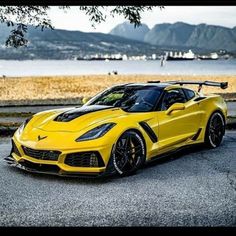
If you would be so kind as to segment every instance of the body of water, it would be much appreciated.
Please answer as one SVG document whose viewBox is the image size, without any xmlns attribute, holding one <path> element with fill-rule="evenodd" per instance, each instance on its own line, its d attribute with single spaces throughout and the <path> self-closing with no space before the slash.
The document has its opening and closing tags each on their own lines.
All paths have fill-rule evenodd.
<svg viewBox="0 0 236 236">
<path fill-rule="evenodd" d="M 236 75 L 236 59 L 223 60 L 211 60 L 177 61 L 169 61 L 165 62 L 164 66 L 160 66 L 160 60 L 150 61 L 81 61 L 59 60 L 27 60 L 23 61 L 9 60 L 0 60 L 0 76 L 39 76 L 62 75 L 75 75 L 98 74 L 106 74 L 116 71 L 120 74 L 148 74 L 171 75 Z"/>
</svg>

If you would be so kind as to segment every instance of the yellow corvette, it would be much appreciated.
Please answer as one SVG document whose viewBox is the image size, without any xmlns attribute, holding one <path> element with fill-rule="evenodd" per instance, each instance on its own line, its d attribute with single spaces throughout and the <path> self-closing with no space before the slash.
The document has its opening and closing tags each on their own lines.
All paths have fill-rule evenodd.
<svg viewBox="0 0 236 236">
<path fill-rule="evenodd" d="M 81 107 L 64 108 L 40 112 L 25 121 L 15 133 L 12 139 L 12 148 L 10 156 L 5 158 L 9 164 L 32 172 L 36 172 L 69 176 L 102 176 L 112 173 L 117 173 L 122 176 L 132 174 L 146 162 L 157 158 L 161 155 L 171 152 L 188 145 L 204 143 L 211 148 L 215 148 L 220 145 L 225 132 L 225 124 L 227 113 L 227 107 L 222 97 L 214 94 L 203 95 L 200 91 L 203 85 L 208 86 L 217 86 L 223 89 L 227 88 L 227 82 L 220 83 L 208 81 L 203 82 L 173 81 L 162 83 L 158 81 L 150 81 L 146 83 L 132 83 L 114 86 L 100 93 Z M 199 85 L 198 92 L 187 88 L 184 84 L 194 84 Z"/>
</svg>

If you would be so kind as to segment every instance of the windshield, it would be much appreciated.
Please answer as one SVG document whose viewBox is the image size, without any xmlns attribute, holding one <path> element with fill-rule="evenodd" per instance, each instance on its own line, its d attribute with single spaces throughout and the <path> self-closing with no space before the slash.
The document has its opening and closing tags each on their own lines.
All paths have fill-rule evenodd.
<svg viewBox="0 0 236 236">
<path fill-rule="evenodd" d="M 91 100 L 87 105 L 105 105 L 110 106 L 119 107 L 128 112 L 145 112 L 152 111 L 155 107 L 156 103 L 159 98 L 161 93 L 161 89 L 157 87 L 135 86 L 137 87 L 127 86 L 122 86 L 124 87 L 119 87 L 108 90 Z"/>
</svg>

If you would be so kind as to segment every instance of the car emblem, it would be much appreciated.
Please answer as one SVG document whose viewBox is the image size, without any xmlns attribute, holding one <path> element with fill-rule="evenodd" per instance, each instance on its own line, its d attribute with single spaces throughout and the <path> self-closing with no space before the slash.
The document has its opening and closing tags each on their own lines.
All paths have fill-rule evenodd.
<svg viewBox="0 0 236 236">
<path fill-rule="evenodd" d="M 42 140 L 46 138 L 47 138 L 47 136 L 41 137 L 39 134 L 38 139 L 38 141 Z"/>
</svg>

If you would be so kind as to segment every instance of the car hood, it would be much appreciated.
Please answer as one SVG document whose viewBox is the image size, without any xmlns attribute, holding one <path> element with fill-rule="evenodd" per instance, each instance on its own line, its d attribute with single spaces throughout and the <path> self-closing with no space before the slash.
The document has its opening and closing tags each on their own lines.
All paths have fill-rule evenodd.
<svg viewBox="0 0 236 236">
<path fill-rule="evenodd" d="M 33 128 L 37 128 L 45 131 L 52 132 L 77 132 L 87 128 L 94 125 L 99 125 L 108 122 L 114 122 L 117 117 L 125 116 L 129 115 L 121 109 L 107 106 L 93 105 L 90 106 L 84 106 L 79 108 L 61 109 L 45 112 L 33 118 L 29 125 Z"/>
</svg>

